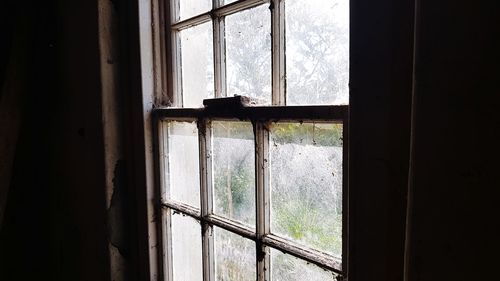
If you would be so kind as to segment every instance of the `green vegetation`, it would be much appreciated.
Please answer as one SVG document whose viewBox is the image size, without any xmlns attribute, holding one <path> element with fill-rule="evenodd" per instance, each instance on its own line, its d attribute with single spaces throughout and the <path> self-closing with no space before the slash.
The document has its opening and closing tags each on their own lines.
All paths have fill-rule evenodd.
<svg viewBox="0 0 500 281">
<path fill-rule="evenodd" d="M 313 248 L 335 254 L 340 254 L 342 249 L 342 211 L 340 182 L 341 172 L 333 169 L 341 169 L 342 125 L 321 123 L 273 123 L 270 128 L 272 145 L 271 153 L 277 159 L 271 159 L 271 178 L 272 214 L 272 231 L 299 243 L 307 245 Z M 255 181 L 253 129 L 250 122 L 212 121 L 214 187 L 215 213 L 255 226 Z M 222 253 L 217 254 L 217 281 L 254 280 L 254 257 L 248 257 L 249 248 L 227 234 L 219 234 L 216 243 L 222 243 L 217 247 L 224 249 Z M 299 261 L 291 260 L 285 255 L 278 255 L 273 263 L 287 279 Z M 307 264 L 300 263 L 301 266 L 322 278 L 329 275 L 312 270 Z"/>
<path fill-rule="evenodd" d="M 281 144 L 290 143 L 308 144 L 322 146 L 342 146 L 342 134 L 343 126 L 340 124 L 304 123 L 281 123 L 273 129 L 273 140 L 277 143 Z"/>
<path fill-rule="evenodd" d="M 270 147 L 272 156 L 269 160 L 271 175 L 271 227 L 273 232 L 310 247 L 338 255 L 342 253 L 342 162 L 343 128 L 342 124 L 306 123 L 273 123 L 269 129 L 272 133 Z M 286 68 L 287 103 L 292 104 L 342 104 L 347 102 L 348 64 L 348 28 L 338 20 L 332 21 L 332 15 L 339 5 L 345 5 L 339 1 L 302 1 L 286 0 L 286 4 L 287 24 Z M 215 211 L 250 225 L 255 225 L 255 177 L 253 142 L 253 129 L 244 122 L 222 122 L 212 127 L 213 135 L 219 137 L 219 143 L 214 145 L 213 172 Z M 227 95 L 247 95 L 265 100 L 269 103 L 271 98 L 271 55 L 270 18 L 268 6 L 264 5 L 257 9 L 253 9 L 226 17 L 226 43 Z M 272 270 L 278 272 L 274 281 L 333 280 L 332 274 L 313 270 L 304 262 L 286 255 L 273 255 Z M 224 265 L 218 269 L 217 281 L 244 280 L 255 280 L 253 268 L 243 261 L 245 253 L 232 245 L 226 257 L 218 261 Z"/>
</svg>

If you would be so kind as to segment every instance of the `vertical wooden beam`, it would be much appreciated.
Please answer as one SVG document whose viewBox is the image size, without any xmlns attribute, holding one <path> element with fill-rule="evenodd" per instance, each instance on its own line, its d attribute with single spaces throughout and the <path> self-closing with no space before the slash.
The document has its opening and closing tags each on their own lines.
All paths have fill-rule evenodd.
<svg viewBox="0 0 500 281">
<path fill-rule="evenodd" d="M 220 17 L 216 16 L 214 12 L 212 15 L 213 31 L 213 41 L 214 63 L 214 83 L 215 97 L 224 97 L 227 95 L 226 90 L 226 84 L 225 43 L 225 16 Z M 223 0 L 213 0 L 213 8 L 214 10 L 219 7 L 223 4 Z"/>
<path fill-rule="evenodd" d="M 172 24 L 176 22 L 180 19 L 179 2 L 181 0 L 171 0 L 170 3 L 170 20 L 168 26 L 170 35 L 165 37 L 169 38 L 169 43 L 166 45 L 169 46 L 169 55 L 170 59 L 168 65 L 168 73 L 171 77 L 169 85 L 170 94 L 169 95 L 172 100 L 172 106 L 179 107 L 183 107 L 182 88 L 182 77 L 181 46 L 181 42 L 180 35 L 178 30 L 173 30 L 170 28 Z"/>
<path fill-rule="evenodd" d="M 171 209 L 162 209 L 161 204 L 167 200 L 170 196 L 169 179 L 169 159 L 168 155 L 169 147 L 168 148 L 169 123 L 156 118 L 154 121 L 153 128 L 157 130 L 153 133 L 153 141 L 156 145 L 154 147 L 158 147 L 155 164 L 156 177 L 156 181 L 159 197 L 158 203 L 156 207 L 159 217 L 158 224 L 158 248 L 160 249 L 159 254 L 160 275 L 162 279 L 173 280 L 172 246 L 171 223 Z"/>
<path fill-rule="evenodd" d="M 285 57 L 285 3 L 281 0 L 272 0 L 270 6 L 271 12 L 271 16 L 272 58 L 272 105 L 286 105 L 286 96 L 285 92 L 286 90 Z"/>
<path fill-rule="evenodd" d="M 210 156 L 211 150 L 211 126 L 208 120 L 201 118 L 198 121 L 199 139 L 200 155 L 199 153 L 200 165 L 200 188 L 201 210 L 201 214 L 202 218 L 207 217 L 213 213 L 212 180 L 212 160 Z M 215 280 L 215 270 L 214 247 L 214 235 L 213 226 L 212 226 L 204 220 L 202 220 L 202 237 L 203 273 L 203 281 L 211 281 Z"/>
<path fill-rule="evenodd" d="M 257 241 L 256 245 L 257 261 L 257 281 L 263 281 L 270 280 L 270 249 L 262 243 L 262 239 L 266 234 L 270 233 L 270 211 L 269 160 L 269 132 L 267 127 L 261 122 L 254 122 L 255 132 L 255 147 L 256 159 L 255 163 L 256 185 L 256 223 Z"/>
<path fill-rule="evenodd" d="M 214 62 L 214 76 L 215 98 L 227 96 L 226 87 L 226 79 L 225 44 L 225 17 L 214 17 L 212 23 L 213 21 L 213 40 Z"/>
</svg>

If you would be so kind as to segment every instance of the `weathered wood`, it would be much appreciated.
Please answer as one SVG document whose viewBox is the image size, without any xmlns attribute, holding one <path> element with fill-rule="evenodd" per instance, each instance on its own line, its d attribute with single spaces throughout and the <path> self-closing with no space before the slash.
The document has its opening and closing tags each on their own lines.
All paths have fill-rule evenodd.
<svg viewBox="0 0 500 281">
<path fill-rule="evenodd" d="M 214 18 L 220 18 L 244 10 L 252 8 L 264 3 L 268 2 L 270 0 L 241 0 L 232 3 L 212 10 L 180 21 L 175 21 L 175 17 L 172 22 L 171 29 L 177 31 L 191 27 L 197 25 L 208 22 Z"/>
<path fill-rule="evenodd" d="M 269 150 L 269 132 L 266 127 L 266 125 L 261 122 L 254 123 L 255 137 L 255 150 L 256 154 L 255 161 L 256 189 L 255 199 L 256 201 L 257 236 L 256 251 L 257 255 L 256 259 L 257 265 L 257 281 L 263 281 L 270 280 L 270 249 L 261 241 L 265 236 L 270 233 L 270 183 Z"/>
<path fill-rule="evenodd" d="M 348 105 L 336 105 L 334 106 L 264 106 L 240 107 L 234 106 L 211 108 L 161 108 L 155 109 L 153 113 L 155 117 L 160 119 L 181 118 L 227 118 L 245 120 L 260 120 L 283 121 L 294 121 L 298 122 L 303 121 L 338 121 L 339 123 L 347 119 L 348 109 Z"/>
<path fill-rule="evenodd" d="M 285 84 L 286 86 L 285 62 L 285 1 L 277 0 L 271 0 L 271 17 L 272 57 L 272 104 L 282 106 L 286 104 Z"/>
<path fill-rule="evenodd" d="M 246 225 L 243 224 L 236 221 L 234 221 L 215 215 L 212 215 L 202 218 L 207 222 L 211 224 L 224 229 L 228 231 L 232 232 L 249 239 L 255 240 L 255 231 L 251 228 Z"/>
<path fill-rule="evenodd" d="M 188 205 L 182 203 L 176 202 L 165 202 L 161 204 L 163 208 L 169 208 L 174 210 L 174 212 L 179 212 L 185 214 L 198 220 L 202 219 L 201 218 L 201 213 L 198 209 Z"/>
<path fill-rule="evenodd" d="M 307 261 L 325 269 L 330 270 L 336 273 L 341 275 L 343 274 L 342 267 L 342 259 L 327 254 L 295 243 L 292 241 L 284 239 L 274 235 L 269 234 L 265 236 L 262 240 L 265 245 L 270 246 L 285 253 Z"/>
</svg>

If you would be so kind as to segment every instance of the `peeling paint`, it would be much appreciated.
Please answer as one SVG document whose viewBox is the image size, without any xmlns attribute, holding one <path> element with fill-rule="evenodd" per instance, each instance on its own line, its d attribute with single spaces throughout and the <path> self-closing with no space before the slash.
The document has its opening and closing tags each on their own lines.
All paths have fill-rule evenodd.
<svg viewBox="0 0 500 281">
<path fill-rule="evenodd" d="M 110 256 L 114 262 L 110 264 L 111 273 L 111 281 L 123 281 L 130 280 L 130 278 L 128 274 L 126 260 L 124 259 L 119 251 L 113 244 L 109 243 L 108 247 L 109 247 Z"/>
<path fill-rule="evenodd" d="M 126 168 L 124 160 L 118 160 L 115 165 L 113 183 L 113 192 L 110 206 L 107 211 L 109 226 L 108 224 L 109 236 L 109 241 L 113 246 L 117 248 L 119 252 L 124 258 L 128 258 L 130 254 L 130 231 L 129 222 L 127 218 L 127 215 L 129 207 L 129 198 L 126 187 Z"/>
</svg>

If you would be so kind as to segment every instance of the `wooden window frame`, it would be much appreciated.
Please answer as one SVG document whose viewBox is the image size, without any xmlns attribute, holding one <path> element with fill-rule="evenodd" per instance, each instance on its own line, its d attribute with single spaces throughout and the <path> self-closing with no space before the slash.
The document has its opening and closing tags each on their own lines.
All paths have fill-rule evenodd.
<svg viewBox="0 0 500 281">
<path fill-rule="evenodd" d="M 407 170 L 408 162 L 406 156 L 410 139 L 409 118 L 413 80 L 412 76 L 414 39 L 415 1 L 384 1 L 350 0 L 349 112 L 349 179 L 349 195 L 349 206 L 343 206 L 349 213 L 348 226 L 343 226 L 349 233 L 349 256 L 342 258 L 347 261 L 349 281 L 367 280 L 374 277 L 385 280 L 398 281 L 403 279 L 404 268 L 403 261 L 404 253 Z M 157 152 L 153 112 L 160 107 L 173 105 L 169 58 L 171 51 L 169 5 L 168 0 L 143 0 L 128 2 L 121 7 L 119 15 L 121 35 L 125 35 L 122 62 L 127 73 L 123 89 L 127 106 L 127 129 L 129 133 L 126 144 L 133 198 L 132 202 L 136 207 L 137 239 L 130 265 L 143 280 L 166 280 L 162 275 L 161 236 L 158 210 L 159 196 L 156 162 Z M 117 273 L 120 277 L 123 271 Z"/>
<path fill-rule="evenodd" d="M 173 280 L 171 248 L 169 246 L 170 226 L 166 222 L 172 211 L 179 212 L 200 221 L 202 228 L 203 277 L 205 281 L 215 281 L 214 240 L 211 227 L 216 226 L 254 241 L 257 246 L 257 280 L 270 280 L 270 247 L 291 255 L 335 273 L 346 281 L 348 270 L 348 231 L 349 227 L 348 156 L 348 105 L 286 106 L 285 61 L 284 1 L 276 0 L 241 0 L 222 6 L 222 0 L 213 0 L 211 10 L 201 14 L 179 21 L 176 6 L 179 0 L 172 0 L 165 3 L 165 49 L 161 51 L 167 70 L 166 85 L 170 108 L 154 108 L 152 112 L 156 187 L 158 198 L 156 205 L 158 232 L 157 247 L 161 251 L 157 254 L 160 266 L 157 270 L 161 280 Z M 213 214 L 210 177 L 211 165 L 206 156 L 209 151 L 210 135 L 205 124 L 212 119 L 237 119 L 252 122 L 255 132 L 256 152 L 256 168 L 268 159 L 269 134 L 265 123 L 279 121 L 308 122 L 330 122 L 343 124 L 343 158 L 342 255 L 340 260 L 324 253 L 279 237 L 270 233 L 269 200 L 269 167 L 256 170 L 256 230 L 235 222 Z M 226 97 L 226 74 L 223 17 L 268 3 L 271 11 L 272 106 L 235 108 L 213 110 L 209 108 L 183 108 L 181 72 L 181 61 L 179 31 L 201 24 L 212 21 L 213 27 L 214 77 L 214 98 Z M 199 125 L 201 206 L 200 210 L 184 204 L 167 200 L 165 181 L 161 175 L 164 150 L 161 145 L 164 135 L 161 123 L 167 120 L 182 120 L 197 121 Z"/>
<path fill-rule="evenodd" d="M 171 244 L 169 240 L 171 231 L 168 222 L 173 211 L 189 216 L 200 222 L 202 226 L 203 264 L 204 281 L 214 281 L 214 248 L 213 225 L 248 239 L 253 240 L 256 244 L 257 274 L 257 280 L 270 280 L 270 247 L 308 262 L 335 273 L 345 279 L 347 275 L 348 237 L 348 138 L 348 105 L 341 106 L 280 106 L 246 107 L 233 109 L 191 108 L 164 108 L 153 110 L 153 115 L 157 153 L 156 166 L 160 198 L 157 212 L 160 216 L 160 233 L 162 241 L 163 273 L 166 280 L 173 280 Z M 325 253 L 280 237 L 270 233 L 270 206 L 269 198 L 270 194 L 269 177 L 269 132 L 267 124 L 271 122 L 286 122 L 288 121 L 299 122 L 334 123 L 339 123 L 343 125 L 343 181 L 342 189 L 343 199 L 342 226 L 342 258 L 337 258 Z M 247 121 L 253 123 L 256 149 L 255 167 L 263 167 L 255 169 L 256 183 L 256 225 L 255 229 L 213 213 L 212 201 L 211 164 L 210 153 L 211 137 L 209 124 L 211 120 L 234 120 Z M 163 127 L 164 121 L 178 121 L 197 122 L 200 157 L 200 194 L 201 206 L 200 210 L 189 205 L 169 200 L 164 174 L 159 171 L 164 171 L 163 160 L 166 156 L 166 150 L 164 146 L 165 134 Z"/>
<path fill-rule="evenodd" d="M 212 9 L 206 12 L 180 21 L 176 6 L 179 4 L 179 0 L 170 0 L 167 12 L 169 16 L 167 27 L 170 34 L 166 36 L 169 48 L 167 51 L 168 63 L 168 70 L 171 75 L 169 84 L 171 105 L 177 107 L 183 107 L 181 72 L 178 71 L 181 67 L 180 40 L 178 34 L 179 31 L 198 25 L 212 21 L 213 25 L 213 31 L 214 75 L 214 98 L 227 97 L 226 87 L 225 39 L 224 17 L 229 15 L 260 6 L 264 4 L 268 4 L 271 11 L 271 24 L 272 98 L 272 105 L 277 105 L 281 106 L 286 105 L 285 58 L 285 25 L 284 2 L 279 0 L 239 0 L 226 5 L 222 5 L 223 0 L 212 0 Z"/>
</svg>

